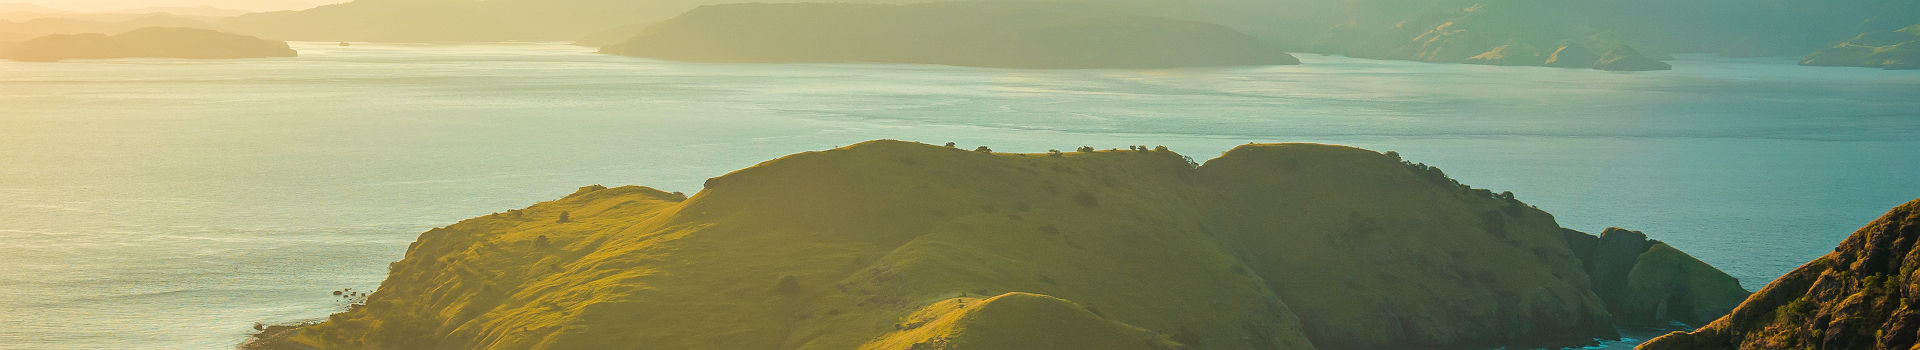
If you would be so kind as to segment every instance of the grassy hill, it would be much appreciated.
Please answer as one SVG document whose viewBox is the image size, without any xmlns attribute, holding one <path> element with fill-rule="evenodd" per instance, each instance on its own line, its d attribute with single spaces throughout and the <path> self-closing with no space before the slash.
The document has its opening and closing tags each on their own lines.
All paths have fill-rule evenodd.
<svg viewBox="0 0 1920 350">
<path fill-rule="evenodd" d="M 593 349 L 647 346 L 688 349 L 1306 349 L 1582 344 L 1613 335 L 1611 317 L 1569 241 L 1550 215 L 1504 195 L 1458 185 L 1437 169 L 1366 150 L 1315 144 L 1246 145 L 1197 167 L 1176 153 L 1150 150 L 1017 154 L 981 152 L 894 141 L 876 141 L 834 150 L 795 154 L 709 180 L 705 189 L 691 198 L 642 187 L 586 187 L 562 199 L 468 220 L 424 233 L 365 303 L 317 324 L 278 329 L 250 348 Z"/>
</svg>

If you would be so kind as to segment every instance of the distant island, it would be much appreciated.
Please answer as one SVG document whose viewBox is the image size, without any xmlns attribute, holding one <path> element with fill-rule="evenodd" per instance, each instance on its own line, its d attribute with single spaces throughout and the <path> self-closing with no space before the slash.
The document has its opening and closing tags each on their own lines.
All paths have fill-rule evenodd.
<svg viewBox="0 0 1920 350">
<path fill-rule="evenodd" d="M 1654 339 L 1638 348 L 1642 350 L 1820 349 L 1910 349 L 1920 344 L 1920 313 L 1916 312 L 1915 272 L 1920 270 L 1920 200 L 1914 200 L 1898 207 L 1850 235 L 1832 252 L 1789 272 L 1753 295 L 1727 316 L 1693 332 L 1677 332 Z"/>
<path fill-rule="evenodd" d="M 992 0 L 978 8 L 913 0 L 861 0 L 831 4 L 780 1 L 744 3 L 728 0 L 650 1 L 610 0 L 358 0 L 301 10 L 255 13 L 210 21 L 228 31 L 285 39 L 332 42 L 447 42 L 562 41 L 667 59 L 726 62 L 777 62 L 802 61 L 861 62 L 928 61 L 909 53 L 945 50 L 974 54 L 946 64 L 1006 66 L 1040 65 L 1069 67 L 1098 60 L 1129 65 L 1184 65 L 1202 57 L 1160 57 L 1160 62 L 1114 62 L 1117 53 L 1182 53 L 1180 43 L 1209 49 L 1247 35 L 1278 51 L 1342 55 L 1361 58 L 1511 66 L 1535 66 L 1630 71 L 1668 70 L 1675 53 L 1713 53 L 1728 57 L 1805 56 L 1812 65 L 1899 67 L 1862 58 L 1860 51 L 1835 46 L 1859 34 L 1892 32 L 1920 21 L 1920 2 L 1905 0 L 1867 0 L 1836 2 L 1793 0 L 1626 0 L 1604 1 L 1554 0 L 1226 0 L 1191 3 L 1150 0 Z M 912 34 L 936 35 L 946 48 L 928 42 L 882 51 L 822 53 L 833 42 L 809 42 L 819 47 L 762 38 L 771 33 L 787 39 L 817 39 L 834 28 L 913 28 L 905 33 L 836 32 L 835 41 L 850 44 Z M 1040 15 L 994 12 L 1008 21 L 979 21 L 985 7 L 1042 9 L 1046 16 L 1064 16 L 1056 28 L 1031 27 Z M 1030 61 L 992 56 L 1015 44 L 1051 49 Z M 862 17 L 831 24 L 797 21 L 807 15 L 829 18 L 855 12 L 901 17 L 902 21 Z M 795 18 L 770 15 L 737 28 L 700 22 L 789 10 Z M 1158 41 L 1166 47 L 1127 51 L 1097 43 L 1114 39 Z M 926 23 L 934 8 L 962 16 Z M 727 46 L 749 43 L 779 44 L 761 51 Z M 1236 62 L 1232 56 L 1278 57 L 1267 53 L 1230 53 L 1220 61 Z M 653 49 L 622 45 L 642 34 Z M 991 31 L 973 28 L 986 23 L 1025 28 Z M 1080 46 L 1058 46 L 1058 40 L 1099 39 Z M 962 32 L 938 32 L 927 25 L 956 25 Z M 670 19 L 675 30 L 648 31 Z M 906 6 L 913 9 L 870 10 L 882 5 Z M 1035 35 L 1034 30 L 1060 29 L 1051 35 Z M 960 45 L 989 45 L 974 52 Z M 0 22 L 0 41 L 6 41 L 5 27 Z M 991 39 L 1012 41 L 995 47 Z"/>
<path fill-rule="evenodd" d="M 221 27 L 237 32 L 291 40 L 333 42 L 487 42 L 514 41 L 573 41 L 592 33 L 617 27 L 658 21 L 704 4 L 728 2 L 732 0 L 652 1 L 622 0 L 488 0 L 484 1 L 410 0 L 360 0 L 320 6 L 306 10 L 252 13 L 220 21 Z"/>
<path fill-rule="evenodd" d="M 1220 25 L 1114 13 L 1087 7 L 987 2 L 958 2 L 905 5 L 824 4 L 749 4 L 705 6 L 653 26 L 629 40 L 603 48 L 604 53 L 682 61 L 781 63 L 908 63 L 1017 68 L 1152 68 L 1299 64 L 1298 60 L 1252 37 Z"/>
<path fill-rule="evenodd" d="M 644 187 L 584 187 L 562 199 L 463 221 L 422 234 L 375 293 L 319 323 L 266 327 L 245 349 L 327 349 L 628 348 L 637 343 L 664 349 L 1204 349 L 1429 348 L 1581 345 L 1616 337 L 1615 324 L 1660 325 L 1716 319 L 1748 295 L 1731 276 L 1639 232 L 1610 228 L 1598 236 L 1561 228 L 1551 215 L 1506 194 L 1461 185 L 1434 167 L 1402 160 L 1396 154 L 1319 144 L 1248 144 L 1202 164 L 1160 147 L 1016 154 L 894 141 L 874 141 L 832 150 L 791 155 L 708 180 L 704 189 L 691 197 Z"/>
<path fill-rule="evenodd" d="M 1334 27 L 1327 36 L 1313 51 L 1345 54 L 1351 57 L 1510 66 L 1536 66 L 1627 71 L 1671 70 L 1672 66 L 1653 56 L 1645 55 L 1622 40 L 1566 23 L 1542 8 L 1549 6 L 1538 3 L 1484 2 L 1453 10 L 1438 10 L 1409 19 L 1385 17 L 1369 22 L 1358 21 Z"/>
<path fill-rule="evenodd" d="M 268 40 L 254 37 L 195 28 L 153 27 L 138 29 L 118 35 L 92 34 L 57 34 L 40 37 L 18 44 L 5 52 L 6 58 L 19 61 L 57 61 L 69 59 L 94 59 L 144 57 L 162 58 L 222 59 L 280 57 L 293 57 L 298 54 L 284 42 Z"/>
<path fill-rule="evenodd" d="M 1891 31 L 1864 33 L 1851 39 L 1813 53 L 1802 60 L 1800 64 L 1815 66 L 1841 66 L 1872 67 L 1892 69 L 1920 69 L 1920 23 L 1915 25 Z"/>
</svg>

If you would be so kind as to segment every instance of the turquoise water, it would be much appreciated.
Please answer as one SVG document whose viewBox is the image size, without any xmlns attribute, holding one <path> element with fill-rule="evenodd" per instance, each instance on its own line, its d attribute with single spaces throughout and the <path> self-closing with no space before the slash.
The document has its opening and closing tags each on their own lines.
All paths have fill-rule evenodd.
<svg viewBox="0 0 1920 350">
<path fill-rule="evenodd" d="M 304 43 L 301 58 L 229 61 L 115 60 L 47 64 L 0 62 L 0 311 L 0 349 L 230 349 L 256 323 L 316 319 L 340 308 L 330 290 L 373 288 L 419 231 L 564 195 L 579 186 L 636 184 L 692 193 L 708 178 L 786 154 L 888 138 L 1029 152 L 1091 146 L 1166 145 L 1202 160 L 1246 142 L 1308 141 L 1394 150 L 1478 187 L 1506 191 L 1555 214 L 1562 225 L 1591 232 L 1613 225 L 1643 230 L 1724 269 L 1753 289 L 1832 248 L 1840 239 L 1893 206 L 1920 196 L 1920 72 L 1794 66 L 1791 59 L 1681 58 L 1672 72 L 1633 73 L 1430 64 L 1303 55 L 1303 66 L 1143 71 L 1030 71 L 903 65 L 728 65 L 675 63 L 591 54 L 589 49 L 545 44 L 336 46 Z"/>
</svg>

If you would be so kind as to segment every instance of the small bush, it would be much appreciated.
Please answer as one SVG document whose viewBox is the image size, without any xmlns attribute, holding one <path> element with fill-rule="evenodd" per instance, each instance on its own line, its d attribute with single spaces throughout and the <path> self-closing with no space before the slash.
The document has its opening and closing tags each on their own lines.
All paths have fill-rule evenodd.
<svg viewBox="0 0 1920 350">
<path fill-rule="evenodd" d="M 566 223 L 570 222 L 570 213 L 566 211 L 562 211 L 558 217 L 557 222 L 560 223 Z"/>
<path fill-rule="evenodd" d="M 975 149 L 976 152 L 991 153 L 992 151 L 989 147 L 985 146 L 981 146 Z"/>
<path fill-rule="evenodd" d="M 1081 191 L 1075 196 L 1075 202 L 1080 205 L 1087 208 L 1095 208 L 1099 207 L 1099 203 L 1096 197 L 1091 192 Z"/>
<path fill-rule="evenodd" d="M 1078 152 L 1089 153 L 1097 151 L 1092 147 L 1088 146 L 1082 146 L 1077 149 Z"/>
<path fill-rule="evenodd" d="M 789 295 L 801 292 L 801 287 L 797 277 L 792 275 L 782 275 L 776 282 L 775 291 L 781 294 L 787 294 Z"/>
<path fill-rule="evenodd" d="M 944 146 L 944 147 L 949 148 L 957 148 L 957 146 L 955 142 L 947 142 Z"/>
<path fill-rule="evenodd" d="M 536 238 L 534 242 L 534 246 L 539 249 L 544 249 L 550 246 L 551 242 L 547 235 L 541 235 Z"/>
<path fill-rule="evenodd" d="M 1170 152 L 1170 150 L 1167 146 L 1161 145 L 1160 146 L 1156 146 L 1154 147 L 1154 151 L 1161 152 Z"/>
<path fill-rule="evenodd" d="M 1059 157 L 1064 156 L 1062 152 L 1056 149 L 1051 149 L 1048 151 L 1048 155 L 1054 157 Z"/>
</svg>

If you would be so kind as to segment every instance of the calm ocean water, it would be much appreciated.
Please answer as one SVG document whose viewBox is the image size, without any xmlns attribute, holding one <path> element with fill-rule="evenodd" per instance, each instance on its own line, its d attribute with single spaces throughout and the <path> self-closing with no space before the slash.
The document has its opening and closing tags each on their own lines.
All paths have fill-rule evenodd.
<svg viewBox="0 0 1920 350">
<path fill-rule="evenodd" d="M 1433 164 L 1472 186 L 1507 191 L 1556 215 L 1562 225 L 1593 233 L 1611 225 L 1643 230 L 1729 272 L 1752 289 L 1831 249 L 1840 239 L 1893 206 L 1920 196 L 1920 72 L 1794 66 L 1791 59 L 1680 58 L 1673 72 L 1634 73 L 1430 64 L 1303 55 L 1304 66 L 1140 71 L 1030 71 L 906 65 L 730 65 L 678 63 L 595 55 L 588 49 L 546 44 L 331 46 L 306 43 L 301 58 L 228 61 L 116 60 L 45 64 L 0 61 L 0 349 L 231 349 L 255 323 L 317 319 L 342 307 L 328 292 L 339 288 L 372 289 L 420 231 L 468 218 L 557 198 L 588 184 L 636 184 L 692 193 L 706 179 L 777 156 L 883 138 L 990 146 L 999 151 L 1031 152 L 1091 146 L 1164 145 L 1202 160 L 1246 142 L 1308 141 L 1399 151 L 1408 159 Z"/>
</svg>

